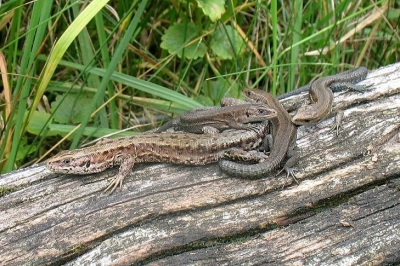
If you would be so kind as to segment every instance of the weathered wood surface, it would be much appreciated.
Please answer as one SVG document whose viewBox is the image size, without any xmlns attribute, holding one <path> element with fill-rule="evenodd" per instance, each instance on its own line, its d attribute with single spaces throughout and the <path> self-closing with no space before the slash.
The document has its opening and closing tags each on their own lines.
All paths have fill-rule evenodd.
<svg viewBox="0 0 400 266">
<path fill-rule="evenodd" d="M 139 264 L 162 265 L 235 265 L 274 264 L 301 265 L 374 265 L 400 263 L 400 63 L 372 71 L 362 84 L 369 85 L 367 93 L 346 92 L 335 94 L 334 109 L 346 107 L 342 130 L 339 137 L 329 130 L 333 122 L 331 118 L 307 130 L 300 126 L 297 141 L 301 154 L 298 168 L 299 186 L 284 176 L 271 176 L 254 181 L 231 178 L 221 173 L 217 165 L 199 167 L 173 166 L 165 164 L 138 165 L 119 191 L 110 196 L 102 192 L 108 181 L 107 176 L 115 174 L 115 170 L 93 176 L 56 176 L 40 165 L 3 175 L 0 179 L 0 187 L 14 187 L 15 191 L 2 197 L 0 205 L 0 264 L 5 265 L 36 265 L 53 264 L 82 265 L 93 263 L 100 265 L 122 265 Z M 303 101 L 305 95 L 289 98 L 286 103 Z"/>
</svg>

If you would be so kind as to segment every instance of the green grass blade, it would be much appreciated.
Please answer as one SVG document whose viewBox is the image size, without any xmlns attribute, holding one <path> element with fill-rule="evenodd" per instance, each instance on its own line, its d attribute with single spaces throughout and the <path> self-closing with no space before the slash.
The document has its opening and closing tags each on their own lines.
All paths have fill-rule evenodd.
<svg viewBox="0 0 400 266">
<path fill-rule="evenodd" d="M 67 49 L 77 36 L 86 26 L 89 22 L 108 2 L 108 0 L 93 0 L 79 15 L 71 24 L 65 31 L 55 45 L 41 73 L 37 88 L 37 97 L 35 97 L 31 110 L 35 110 L 46 89 L 57 66 Z"/>
<path fill-rule="evenodd" d="M 136 12 L 130 24 L 120 42 L 117 47 L 105 74 L 97 91 L 94 96 L 91 104 L 89 109 L 94 110 L 101 97 L 104 95 L 104 92 L 112 74 L 115 70 L 123 55 L 125 51 L 127 46 L 135 32 L 137 31 L 140 20 L 148 1 L 145 0 L 140 3 Z M 91 113 L 87 112 L 83 117 L 82 122 L 75 135 L 72 143 L 70 148 L 76 148 L 83 133 L 85 127 L 90 119 Z M 136 2 L 133 6 L 138 2 Z"/>
</svg>

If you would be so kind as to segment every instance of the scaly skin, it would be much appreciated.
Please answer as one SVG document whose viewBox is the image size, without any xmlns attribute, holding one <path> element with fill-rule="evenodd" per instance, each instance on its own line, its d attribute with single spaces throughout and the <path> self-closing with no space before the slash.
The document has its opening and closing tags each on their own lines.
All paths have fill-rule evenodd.
<svg viewBox="0 0 400 266">
<path fill-rule="evenodd" d="M 254 126 L 248 130 L 239 130 L 225 131 L 219 134 L 211 135 L 207 134 L 173 133 L 144 134 L 114 139 L 105 139 L 92 146 L 70 151 L 63 151 L 46 161 L 46 167 L 56 173 L 67 174 L 77 174 L 81 175 L 101 172 L 114 166 L 119 166 L 119 170 L 117 175 L 107 187 L 106 190 L 111 189 L 111 193 L 119 186 L 121 187 L 124 179 L 132 170 L 135 163 L 146 162 L 160 162 L 191 165 L 201 165 L 213 163 L 218 161 L 223 153 L 233 147 L 238 147 L 248 150 L 258 147 L 262 141 L 267 129 L 267 121 Z M 271 118 L 267 115 L 265 119 Z"/>
<path fill-rule="evenodd" d="M 216 133 L 222 130 L 231 128 L 238 129 L 248 129 L 250 125 L 248 123 L 260 122 L 266 119 L 264 117 L 272 117 L 277 115 L 275 110 L 264 104 L 251 104 L 244 102 L 243 104 L 231 106 L 196 108 L 184 113 L 179 117 L 168 122 L 153 132 L 157 133 L 166 131 L 171 128 L 177 131 L 183 131 L 193 133 L 203 133 L 207 131 L 210 133 Z"/>
<path fill-rule="evenodd" d="M 333 75 L 320 78 L 311 83 L 309 93 L 312 104 L 300 107 L 292 119 L 292 122 L 298 125 L 314 124 L 326 118 L 331 113 L 333 98 L 333 91 L 345 89 L 350 89 L 360 91 L 365 89 L 361 86 L 357 86 L 353 84 L 363 81 L 369 71 L 364 67 L 360 67 L 355 69 L 343 72 Z"/>
<path fill-rule="evenodd" d="M 284 167 L 288 175 L 290 175 L 296 180 L 292 166 L 294 166 L 297 162 L 297 155 L 294 151 L 297 135 L 297 127 L 292 123 L 289 115 L 279 102 L 278 100 L 268 93 L 260 90 L 255 89 L 253 90 L 245 90 L 244 93 L 245 97 L 251 100 L 264 103 L 275 109 L 278 113 L 277 117 L 271 118 L 273 143 L 270 155 L 267 160 L 254 164 L 243 164 L 236 162 L 225 160 L 220 160 L 219 163 L 220 168 L 229 175 L 238 176 L 251 179 L 260 178 L 264 177 L 268 174 L 277 169 L 281 164 L 285 157 L 289 156 L 293 157 L 287 161 Z"/>
</svg>

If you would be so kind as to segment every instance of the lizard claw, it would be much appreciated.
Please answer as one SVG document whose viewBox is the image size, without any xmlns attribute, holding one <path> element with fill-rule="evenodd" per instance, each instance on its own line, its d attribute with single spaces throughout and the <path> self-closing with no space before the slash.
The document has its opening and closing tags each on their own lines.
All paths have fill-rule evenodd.
<svg viewBox="0 0 400 266">
<path fill-rule="evenodd" d="M 290 175 L 294 181 L 298 184 L 299 184 L 299 182 L 296 176 L 295 172 L 295 168 L 287 167 L 286 166 L 282 168 L 276 175 L 277 176 L 284 171 L 287 173 L 286 178 L 289 178 Z"/>
<path fill-rule="evenodd" d="M 123 178 L 122 178 L 119 176 L 118 176 L 114 178 L 108 185 L 104 190 L 104 192 L 110 191 L 109 192 L 110 196 L 111 195 L 119 185 L 120 189 L 122 188 Z"/>
<path fill-rule="evenodd" d="M 342 122 L 344 114 L 345 113 L 341 110 L 340 110 L 335 117 L 335 119 L 334 123 L 331 128 L 329 132 L 333 132 L 336 131 L 336 136 L 340 135 L 339 134 L 339 132 L 342 127 Z"/>
</svg>

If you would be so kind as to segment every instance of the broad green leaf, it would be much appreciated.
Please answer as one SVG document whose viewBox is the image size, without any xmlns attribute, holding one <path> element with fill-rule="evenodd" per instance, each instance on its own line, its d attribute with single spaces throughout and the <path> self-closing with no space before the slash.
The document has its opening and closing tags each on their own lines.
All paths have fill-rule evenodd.
<svg viewBox="0 0 400 266">
<path fill-rule="evenodd" d="M 90 103 L 91 99 L 83 95 L 73 94 L 69 94 L 67 95 L 58 95 L 55 101 L 51 103 L 51 108 L 53 113 L 53 117 L 56 122 L 63 124 L 67 124 L 71 123 L 76 124 L 80 123 L 82 121 L 83 115 L 90 107 L 88 103 Z"/>
<path fill-rule="evenodd" d="M 112 129 L 103 128 L 95 127 L 85 127 L 85 130 L 83 131 L 83 135 L 95 138 L 98 138 L 110 135 L 113 135 L 109 137 L 111 138 L 129 136 L 137 134 L 138 132 L 131 130 L 127 131 L 123 131 Z M 50 136 L 59 135 L 65 137 L 63 136 L 69 135 L 71 131 L 76 130 L 76 126 L 69 125 L 53 124 L 49 124 L 49 130 L 47 134 L 45 135 Z M 72 139 L 73 137 L 71 134 L 68 138 L 68 139 Z"/>
<path fill-rule="evenodd" d="M 211 48 L 216 55 L 222 59 L 232 59 L 236 57 L 243 52 L 244 48 L 244 42 L 236 30 L 232 27 L 228 25 L 229 26 L 220 27 L 214 32 L 212 41 Z"/>
<path fill-rule="evenodd" d="M 27 155 L 32 154 L 37 151 L 38 147 L 37 145 L 32 145 L 29 143 L 28 142 L 26 137 L 23 137 L 21 140 L 19 149 L 18 150 L 16 158 L 17 161 L 23 160 Z"/>
<path fill-rule="evenodd" d="M 69 135 L 71 131 L 76 130 L 77 126 L 73 125 L 67 125 L 55 123 L 52 123 L 51 114 L 49 114 L 44 111 L 34 111 L 27 127 L 28 132 L 34 135 L 39 135 L 54 136 L 59 135 L 64 136 Z M 100 137 L 111 134 L 115 137 L 128 136 L 138 133 L 132 130 L 127 131 L 123 131 L 112 129 L 103 128 L 95 127 L 86 127 L 84 131 L 84 135 L 87 136 L 99 138 Z M 29 153 L 33 152 L 37 149 L 33 149 L 34 145 L 30 145 Z M 22 154 L 26 155 L 27 149 L 22 148 Z M 43 132 L 43 129 L 46 129 L 46 132 Z M 71 139 L 72 135 L 68 138 Z M 23 147 L 24 145 L 20 146 Z"/>
<path fill-rule="evenodd" d="M 176 53 L 180 59 L 183 56 L 188 59 L 196 59 L 205 55 L 206 50 L 206 46 L 201 42 L 197 42 L 187 45 L 191 41 L 195 39 L 198 35 L 198 31 L 196 27 L 193 23 L 182 23 L 178 24 L 175 24 L 167 29 L 165 33 L 162 37 L 161 48 L 168 50 L 169 53 L 172 54 Z"/>
<path fill-rule="evenodd" d="M 51 115 L 42 110 L 43 111 L 34 111 L 30 120 L 29 121 L 27 128 L 27 131 L 32 134 L 37 135 L 43 134 L 43 129 L 49 128 L 46 126 L 50 119 L 50 117 Z"/>
<path fill-rule="evenodd" d="M 218 78 L 220 79 L 208 81 L 206 86 L 203 90 L 207 92 L 207 94 L 213 102 L 213 104 L 208 104 L 207 102 L 207 105 L 218 105 L 223 97 L 230 97 L 239 98 L 240 94 L 240 87 L 238 83 L 233 81 L 234 80 L 225 80 L 221 78 Z M 203 103 L 206 104 L 206 102 Z"/>
<path fill-rule="evenodd" d="M 224 5 L 225 1 L 223 0 L 197 0 L 199 6 L 203 11 L 204 14 L 210 17 L 210 20 L 214 22 L 219 19 L 220 19 L 222 14 L 226 12 L 225 11 Z"/>
<path fill-rule="evenodd" d="M 73 125 L 68 125 L 53 123 L 50 118 L 51 114 L 49 114 L 44 111 L 34 111 L 27 127 L 27 131 L 32 134 L 37 135 L 55 136 L 58 135 L 64 136 L 69 135 L 71 131 L 76 130 L 77 126 Z M 113 134 L 113 137 L 129 136 L 137 133 L 133 130 L 125 131 L 121 131 L 113 129 L 102 128 L 96 127 L 86 127 L 84 131 L 84 135 L 98 138 L 106 135 Z M 36 145 L 31 145 L 25 149 L 26 140 L 22 139 L 25 142 L 21 142 L 21 149 L 22 149 L 20 154 L 26 155 L 27 151 L 30 153 L 34 152 L 36 149 Z M 43 129 L 46 129 L 46 132 L 43 132 Z M 16 159 L 19 159 L 18 154 Z M 68 138 L 71 139 L 72 135 Z"/>
<path fill-rule="evenodd" d="M 218 102 L 214 102 L 214 100 L 207 96 L 201 94 L 197 96 L 197 101 L 198 101 L 204 105 L 205 106 L 213 106 L 219 104 Z"/>
<path fill-rule="evenodd" d="M 219 78 L 214 80 L 210 80 L 204 83 L 201 89 L 202 94 L 197 97 L 197 101 L 201 103 L 206 106 L 211 106 L 220 104 L 222 98 L 229 97 L 240 98 L 241 94 L 240 92 L 243 87 L 239 84 L 233 80 L 226 80 L 222 78 Z"/>
</svg>

